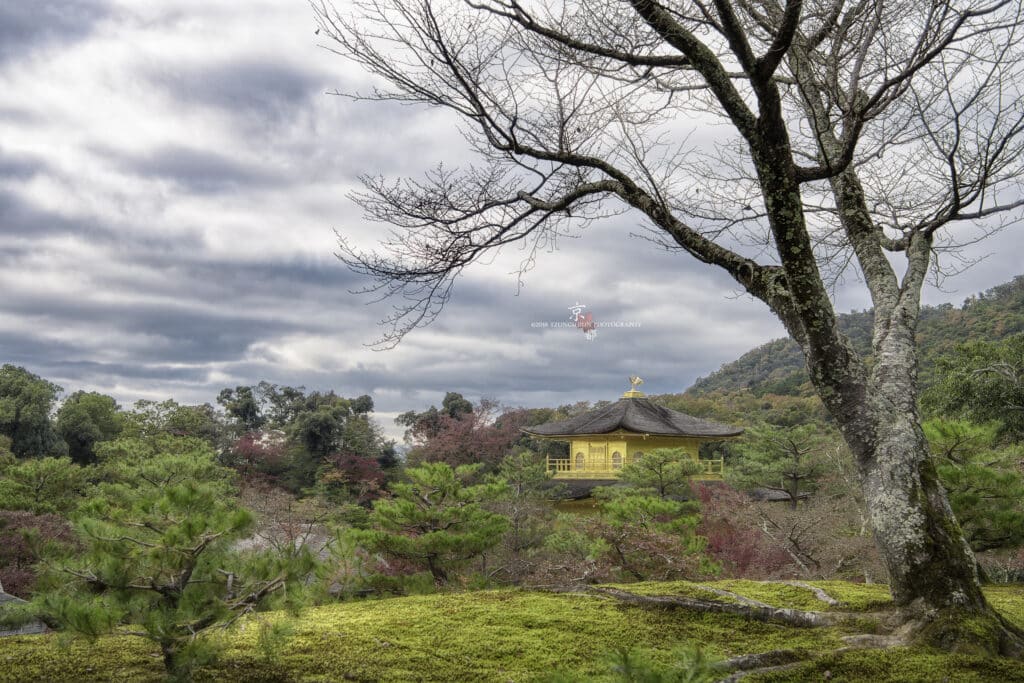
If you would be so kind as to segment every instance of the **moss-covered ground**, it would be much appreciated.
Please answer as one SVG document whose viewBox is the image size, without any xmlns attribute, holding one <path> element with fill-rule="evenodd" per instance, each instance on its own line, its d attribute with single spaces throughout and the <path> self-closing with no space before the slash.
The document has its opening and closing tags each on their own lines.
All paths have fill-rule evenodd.
<svg viewBox="0 0 1024 683">
<path fill-rule="evenodd" d="M 644 650 L 652 660 L 668 663 L 672 650 L 682 645 L 697 645 L 716 658 L 780 649 L 824 653 L 839 649 L 848 630 L 799 628 L 762 623 L 727 615 L 644 609 L 593 595 L 542 593 L 518 590 L 497 590 L 349 602 L 310 609 L 295 619 L 279 613 L 255 616 L 233 630 L 216 636 L 225 645 L 218 661 L 201 672 L 201 680 L 252 681 L 535 681 L 559 673 L 570 680 L 612 680 L 604 654 L 623 648 Z M 141 639 L 124 636 L 62 643 L 56 635 L 7 638 L 0 641 L 0 681 L 161 681 L 163 671 L 156 651 Z M 920 650 L 895 649 L 883 651 L 855 651 L 819 658 L 795 669 L 744 679 L 751 681 L 1024 681 L 1024 664 L 1009 660 L 948 655 Z M 720 580 L 707 585 L 781 607 L 828 610 L 809 590 L 783 584 Z M 816 582 L 851 611 L 878 611 L 889 603 L 887 588 L 835 582 Z M 1024 627 L 1024 586 L 988 588 L 989 599 L 1009 618 Z M 629 584 L 621 588 L 638 593 L 724 599 L 687 582 Z M 290 636 L 282 642 L 267 642 L 261 624 L 290 620 Z"/>
</svg>

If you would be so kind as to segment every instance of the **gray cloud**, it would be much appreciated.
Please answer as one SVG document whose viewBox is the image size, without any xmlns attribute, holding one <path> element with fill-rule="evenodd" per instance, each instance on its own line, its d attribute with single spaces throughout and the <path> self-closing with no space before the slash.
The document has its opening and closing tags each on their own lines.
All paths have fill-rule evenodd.
<svg viewBox="0 0 1024 683">
<path fill-rule="evenodd" d="M 286 184 L 286 177 L 264 167 L 240 162 L 218 153 L 180 145 L 170 145 L 155 149 L 141 155 L 129 155 L 112 151 L 98 150 L 107 154 L 121 170 L 141 178 L 156 178 L 172 181 L 178 185 L 180 190 L 188 193 L 205 194 L 244 189 L 251 190 Z"/>
<path fill-rule="evenodd" d="M 40 48 L 56 45 L 66 47 L 68 43 L 85 39 L 99 20 L 108 15 L 109 10 L 104 3 L 97 0 L 15 0 L 0 4 L 0 62 L 24 56 Z"/>
<path fill-rule="evenodd" d="M 57 212 L 38 205 L 24 198 L 16 191 L 0 187 L 0 237 L 19 237 L 35 239 L 58 234 L 72 234 L 98 238 L 109 233 L 108 229 L 91 220 L 72 219 Z M 20 175 L 26 177 L 42 171 L 43 166 L 14 163 L 9 166 L 8 177 Z M 2 163 L 0 165 L 0 177 L 4 176 Z"/>
<path fill-rule="evenodd" d="M 0 181 L 21 180 L 26 180 L 46 171 L 51 167 L 44 160 L 28 154 L 13 152 L 0 148 Z"/>
<path fill-rule="evenodd" d="M 152 82 L 162 88 L 183 106 L 202 106 L 215 108 L 262 126 L 278 123 L 307 106 L 311 98 L 324 92 L 325 80 L 323 74 L 314 67 L 300 67 L 275 58 L 254 56 L 250 58 L 212 63 L 197 63 L 181 66 L 176 63 L 151 70 L 147 75 Z"/>
<path fill-rule="evenodd" d="M 103 274 L 101 269 L 92 276 L 91 291 L 43 292 L 22 291 L 19 296 L 0 302 L 0 312 L 34 318 L 41 329 L 81 329 L 78 344 L 61 343 L 60 354 L 84 359 L 107 350 L 129 354 L 143 363 L 212 363 L 238 360 L 249 346 L 264 338 L 299 332 L 334 333 L 336 316 L 302 316 L 303 302 L 313 302 L 312 311 L 330 306 L 331 298 L 352 282 L 344 270 L 300 264 L 270 263 L 241 264 L 222 262 L 191 263 L 180 262 L 155 271 L 160 275 L 145 282 Z M 92 295 L 107 292 L 135 296 L 114 301 Z M 94 340 L 89 333 L 93 330 L 103 330 L 107 333 Z"/>
</svg>

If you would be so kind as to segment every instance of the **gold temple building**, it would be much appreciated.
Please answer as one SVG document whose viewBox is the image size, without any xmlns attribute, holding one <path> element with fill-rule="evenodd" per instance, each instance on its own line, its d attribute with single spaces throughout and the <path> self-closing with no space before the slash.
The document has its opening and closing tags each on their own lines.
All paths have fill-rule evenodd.
<svg viewBox="0 0 1024 683">
<path fill-rule="evenodd" d="M 569 458 L 548 457 L 548 467 L 555 479 L 617 480 L 622 467 L 641 458 L 645 451 L 657 448 L 682 448 L 704 468 L 694 479 L 719 480 L 723 474 L 723 461 L 719 459 L 701 459 L 698 453 L 703 442 L 729 440 L 742 435 L 743 429 L 695 417 L 654 404 L 636 388 L 643 380 L 631 377 L 632 388 L 616 402 L 569 419 L 523 428 L 524 432 L 537 438 L 570 442 Z"/>
</svg>

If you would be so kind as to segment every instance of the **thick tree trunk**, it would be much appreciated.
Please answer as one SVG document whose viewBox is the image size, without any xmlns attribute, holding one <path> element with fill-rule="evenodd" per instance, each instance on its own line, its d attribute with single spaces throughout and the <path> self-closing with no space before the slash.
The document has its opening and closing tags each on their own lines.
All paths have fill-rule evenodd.
<svg viewBox="0 0 1024 683">
<path fill-rule="evenodd" d="M 940 482 L 922 430 L 917 405 L 917 362 L 914 328 L 916 322 L 898 314 L 891 320 L 876 320 L 875 361 L 862 407 L 837 416 L 855 456 L 877 544 L 888 570 L 893 599 L 914 625 L 916 640 L 954 651 L 983 652 L 1021 656 L 1022 633 L 999 616 L 988 604 L 982 592 L 975 558 L 956 520 Z"/>
<path fill-rule="evenodd" d="M 874 431 L 873 448 L 855 453 L 873 526 L 889 572 L 894 599 L 901 607 L 919 600 L 932 607 L 963 607 L 975 609 L 986 605 L 975 568 L 975 559 L 956 521 L 936 473 L 920 423 L 917 405 L 917 363 L 913 324 L 906 320 L 879 321 L 875 324 L 887 328 L 876 350 L 876 362 L 871 374 L 865 410 Z"/>
</svg>

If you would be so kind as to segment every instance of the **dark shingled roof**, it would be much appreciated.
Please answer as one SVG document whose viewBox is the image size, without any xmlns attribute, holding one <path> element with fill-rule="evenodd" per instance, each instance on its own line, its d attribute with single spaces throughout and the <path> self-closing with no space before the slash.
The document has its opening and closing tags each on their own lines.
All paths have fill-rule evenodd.
<svg viewBox="0 0 1024 683">
<path fill-rule="evenodd" d="M 654 404 L 647 397 L 623 398 L 610 405 L 590 411 L 564 421 L 552 422 L 530 427 L 524 427 L 523 431 L 534 436 L 567 436 L 604 434 L 620 430 L 650 435 L 713 438 L 723 438 L 742 435 L 743 429 L 698 418 Z"/>
</svg>

